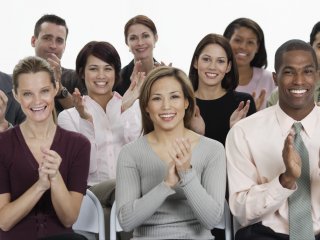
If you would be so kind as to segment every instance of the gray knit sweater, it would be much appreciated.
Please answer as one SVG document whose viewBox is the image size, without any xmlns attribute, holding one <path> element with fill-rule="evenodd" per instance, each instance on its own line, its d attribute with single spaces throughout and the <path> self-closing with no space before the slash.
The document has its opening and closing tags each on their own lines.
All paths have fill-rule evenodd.
<svg viewBox="0 0 320 240">
<path fill-rule="evenodd" d="M 181 180 L 173 190 L 164 183 L 167 171 L 166 164 L 157 156 L 147 141 L 146 135 L 135 141 L 124 146 L 120 153 L 117 165 L 116 186 L 117 215 L 120 223 L 124 231 L 130 231 L 134 229 L 133 239 L 214 239 L 210 232 L 219 222 L 223 214 L 226 183 L 226 164 L 225 153 L 223 145 L 216 141 L 202 136 L 199 142 L 193 149 L 191 163 L 193 168 L 185 172 L 178 172 Z"/>
</svg>

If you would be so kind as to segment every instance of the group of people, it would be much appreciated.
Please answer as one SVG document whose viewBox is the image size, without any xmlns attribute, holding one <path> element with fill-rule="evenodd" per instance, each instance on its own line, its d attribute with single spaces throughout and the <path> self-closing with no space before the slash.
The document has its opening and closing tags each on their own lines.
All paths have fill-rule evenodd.
<svg viewBox="0 0 320 240">
<path fill-rule="evenodd" d="M 223 216 L 225 199 L 228 200 L 232 214 L 242 227 L 236 234 L 236 239 L 290 239 L 320 239 L 319 201 L 320 161 L 320 111 L 314 102 L 319 98 L 320 22 L 315 25 L 310 36 L 310 43 L 295 39 L 287 41 L 279 47 L 275 55 L 274 73 L 267 70 L 267 54 L 263 31 L 257 23 L 247 18 L 236 19 L 227 26 L 223 35 L 211 33 L 203 37 L 196 47 L 191 60 L 189 74 L 155 59 L 152 52 L 158 39 L 157 27 L 148 16 L 138 15 L 129 20 L 124 28 L 125 41 L 134 59 L 122 69 L 119 54 L 112 44 L 104 41 L 90 41 L 80 50 L 75 62 L 75 70 L 63 68 L 60 62 L 65 49 L 68 30 L 66 22 L 56 15 L 44 15 L 36 23 L 31 43 L 35 50 L 35 56 L 24 58 L 15 67 L 12 76 L 3 74 L 0 78 L 0 239 L 87 239 L 71 230 L 78 216 L 83 196 L 88 188 L 98 197 L 104 207 L 111 207 L 115 188 L 116 213 L 124 231 L 133 231 L 132 239 L 224 239 L 223 233 L 213 230 Z M 292 209 L 301 209 L 297 216 Z M 296 206 L 307 204 L 306 208 Z"/>
</svg>

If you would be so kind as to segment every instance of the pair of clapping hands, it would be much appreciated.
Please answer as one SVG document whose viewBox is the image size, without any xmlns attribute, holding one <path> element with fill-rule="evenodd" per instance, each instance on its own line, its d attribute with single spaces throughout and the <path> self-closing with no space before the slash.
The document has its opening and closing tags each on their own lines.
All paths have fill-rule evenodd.
<svg viewBox="0 0 320 240">
<path fill-rule="evenodd" d="M 179 178 L 178 172 L 183 172 L 187 171 L 192 168 L 191 167 L 191 155 L 192 157 L 191 145 L 190 140 L 187 138 L 177 138 L 173 143 L 171 148 L 168 150 L 168 154 L 170 158 L 170 160 L 168 163 L 167 175 L 164 181 L 166 185 L 172 188 L 173 187 L 180 181 L 180 176 Z"/>
<path fill-rule="evenodd" d="M 56 180 L 59 174 L 59 168 L 62 160 L 60 156 L 57 152 L 46 147 L 40 147 L 40 149 L 43 155 L 40 163 L 39 164 L 38 173 L 39 171 L 39 182 L 41 187 L 45 190 L 49 189 L 51 185 L 52 181 Z"/>
</svg>

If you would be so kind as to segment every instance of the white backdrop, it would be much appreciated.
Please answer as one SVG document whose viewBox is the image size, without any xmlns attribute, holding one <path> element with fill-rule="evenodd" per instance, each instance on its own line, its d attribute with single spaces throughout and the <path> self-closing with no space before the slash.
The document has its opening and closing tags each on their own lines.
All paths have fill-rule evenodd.
<svg viewBox="0 0 320 240">
<path fill-rule="evenodd" d="M 276 1 L 246 0 L 179 0 L 82 0 L 56 0 L 52 1 L 44 0 L 2 0 L 0 4 L 1 13 L 0 18 L 1 39 L 0 44 L 0 71 L 11 73 L 14 66 L 22 57 L 35 54 L 30 42 L 35 22 L 44 14 L 51 13 L 58 15 L 65 19 L 70 30 L 67 42 L 67 46 L 62 61 L 63 67 L 74 68 L 76 55 L 79 51 L 88 41 L 95 40 L 107 41 L 114 45 L 120 54 L 123 67 L 131 60 L 132 56 L 124 42 L 123 28 L 128 19 L 138 14 L 148 15 L 155 23 L 158 30 L 159 40 L 155 49 L 154 55 L 157 60 L 170 63 L 188 72 L 191 58 L 194 50 L 201 38 L 208 33 L 217 33 L 222 34 L 226 26 L 234 19 L 240 17 L 249 17 L 256 21 L 264 31 L 268 56 L 268 69 L 273 71 L 274 54 L 278 46 L 288 39 L 297 38 L 308 41 L 312 26 L 320 19 L 320 0 L 280 0 Z"/>
</svg>

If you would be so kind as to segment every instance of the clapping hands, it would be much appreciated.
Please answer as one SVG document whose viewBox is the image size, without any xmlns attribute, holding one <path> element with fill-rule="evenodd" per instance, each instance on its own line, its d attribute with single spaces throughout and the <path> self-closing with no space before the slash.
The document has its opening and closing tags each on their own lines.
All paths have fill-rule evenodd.
<svg viewBox="0 0 320 240">
<path fill-rule="evenodd" d="M 141 68 L 142 64 L 141 61 L 137 61 L 135 64 L 132 75 L 131 76 L 131 83 L 128 89 L 124 94 L 122 100 L 122 108 L 121 106 L 122 112 L 123 112 L 129 108 L 131 107 L 135 100 L 139 98 L 141 88 L 145 78 L 145 72 L 141 72 Z"/>
<path fill-rule="evenodd" d="M 59 174 L 59 168 L 62 160 L 59 154 L 55 151 L 45 147 L 40 147 L 41 151 L 43 154 L 42 158 L 42 162 L 39 165 L 39 170 L 38 168 L 39 174 L 39 180 L 42 187 L 46 190 L 50 188 L 51 184 L 51 182 L 56 180 Z"/>
<path fill-rule="evenodd" d="M 191 154 L 192 156 L 191 145 L 190 140 L 185 138 L 178 138 L 172 143 L 172 147 L 168 151 L 170 158 L 171 161 L 169 162 L 167 175 L 165 179 L 165 182 L 168 186 L 173 187 L 178 183 L 180 178 L 178 174 L 178 172 L 182 171 L 186 171 L 191 168 Z"/>
</svg>

